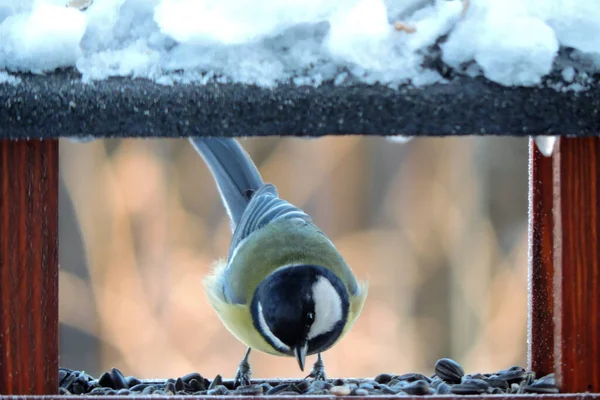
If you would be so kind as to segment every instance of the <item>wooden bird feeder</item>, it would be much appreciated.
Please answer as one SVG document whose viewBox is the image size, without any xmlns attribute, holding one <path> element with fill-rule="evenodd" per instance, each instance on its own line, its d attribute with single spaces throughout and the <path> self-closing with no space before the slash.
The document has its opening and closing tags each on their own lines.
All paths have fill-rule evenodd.
<svg viewBox="0 0 600 400">
<path fill-rule="evenodd" d="M 116 78 L 87 85 L 81 83 L 76 72 L 69 70 L 44 76 L 22 75 L 20 85 L 0 84 L 0 400 L 15 399 L 67 398 L 58 396 L 57 372 L 59 367 L 58 328 L 58 235 L 59 137 L 182 137 L 195 135 L 254 136 L 264 135 L 311 136 L 352 134 L 437 136 L 452 135 L 559 135 L 552 157 L 544 157 L 530 139 L 529 184 L 529 312 L 528 367 L 540 375 L 555 372 L 561 395 L 491 395 L 496 398 L 600 399 L 600 135 L 600 97 L 600 86 L 580 93 L 561 92 L 548 88 L 506 88 L 481 79 L 458 78 L 447 84 L 423 88 L 401 87 L 398 92 L 384 87 L 361 85 L 341 88 L 327 83 L 317 88 L 298 88 L 283 86 L 270 90 L 241 85 L 189 85 L 161 86 L 145 80 Z"/>
</svg>

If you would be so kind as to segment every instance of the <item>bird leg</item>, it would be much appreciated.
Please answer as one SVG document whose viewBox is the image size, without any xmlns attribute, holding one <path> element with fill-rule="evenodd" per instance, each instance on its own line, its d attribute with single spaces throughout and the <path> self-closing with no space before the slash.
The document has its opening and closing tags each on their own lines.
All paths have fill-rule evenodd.
<svg viewBox="0 0 600 400">
<path fill-rule="evenodd" d="M 464 18 L 470 6 L 470 0 L 462 0 L 462 8 L 461 17 Z"/>
<path fill-rule="evenodd" d="M 403 31 L 410 34 L 416 32 L 416 27 L 413 25 L 407 24 L 403 22 L 397 20 L 394 24 L 394 28 L 398 31 Z"/>
<path fill-rule="evenodd" d="M 318 353 L 318 356 L 316 361 L 313 366 L 312 370 L 308 376 L 308 377 L 312 377 L 315 381 L 325 381 L 327 380 L 325 370 L 324 364 L 322 358 L 321 353 Z"/>
<path fill-rule="evenodd" d="M 246 352 L 244 357 L 240 363 L 237 370 L 234 383 L 234 387 L 250 385 L 251 373 L 251 368 L 248 360 L 251 350 L 250 346 Z"/>
<path fill-rule="evenodd" d="M 417 28 L 413 25 L 401 21 L 397 21 L 394 23 L 394 27 L 396 31 L 405 32 L 409 34 L 415 33 Z M 462 4 L 461 18 L 464 18 L 470 6 L 470 0 L 461 0 Z"/>
</svg>

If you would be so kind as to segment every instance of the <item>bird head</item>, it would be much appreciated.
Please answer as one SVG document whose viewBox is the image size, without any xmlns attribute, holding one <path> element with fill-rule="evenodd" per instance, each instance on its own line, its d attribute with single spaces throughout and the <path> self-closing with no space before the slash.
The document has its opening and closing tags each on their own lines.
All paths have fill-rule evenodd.
<svg viewBox="0 0 600 400">
<path fill-rule="evenodd" d="M 302 264 L 281 267 L 270 274 L 261 282 L 255 291 L 251 305 L 251 312 L 254 326 L 268 343 L 278 352 L 296 357 L 301 370 L 304 370 L 306 355 L 323 352 L 332 346 L 340 336 L 347 322 L 349 306 L 348 292 L 342 281 L 330 270 L 320 266 Z"/>
</svg>

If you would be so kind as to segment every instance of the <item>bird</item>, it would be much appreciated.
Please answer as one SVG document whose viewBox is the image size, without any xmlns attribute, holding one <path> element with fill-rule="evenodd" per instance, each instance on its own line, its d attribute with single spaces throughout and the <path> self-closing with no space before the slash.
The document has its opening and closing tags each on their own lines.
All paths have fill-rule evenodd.
<svg viewBox="0 0 600 400">
<path fill-rule="evenodd" d="M 318 380 L 327 380 L 322 355 L 348 333 L 362 311 L 368 293 L 368 282 L 359 281 L 348 264 L 329 238 L 318 228 L 304 211 L 281 198 L 274 184 L 264 182 L 254 162 L 235 138 L 209 136 L 188 138 L 212 174 L 231 223 L 232 235 L 228 256 L 216 262 L 212 271 L 203 281 L 208 300 L 223 324 L 247 349 L 237 369 L 234 385 L 249 385 L 251 378 L 249 355 L 253 349 L 270 355 L 295 357 L 300 370 L 304 371 L 306 357 L 317 353 L 317 359 L 308 377 Z"/>
</svg>

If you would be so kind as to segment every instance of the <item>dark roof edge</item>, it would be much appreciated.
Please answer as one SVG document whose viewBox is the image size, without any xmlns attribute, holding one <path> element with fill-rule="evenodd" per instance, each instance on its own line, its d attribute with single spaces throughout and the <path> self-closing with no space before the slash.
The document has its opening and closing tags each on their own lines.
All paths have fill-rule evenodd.
<svg viewBox="0 0 600 400">
<path fill-rule="evenodd" d="M 107 137 L 183 137 L 196 135 L 251 136 L 312 136 L 352 134 L 379 135 L 400 134 L 418 136 L 487 135 L 522 136 L 533 135 L 567 135 L 584 136 L 600 134 L 600 85 L 581 92 L 563 92 L 547 87 L 504 87 L 481 78 L 456 77 L 449 83 L 417 88 L 408 85 L 395 90 L 379 85 L 336 86 L 326 83 L 317 88 L 284 85 L 272 89 L 236 84 L 183 85 L 165 86 L 144 79 L 114 78 L 89 84 L 82 83 L 79 74 L 71 69 L 45 75 L 20 74 L 21 84 L 0 84 L 0 138 Z"/>
</svg>

